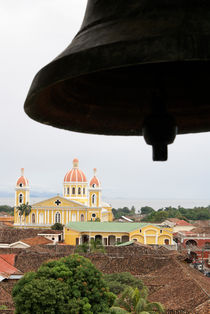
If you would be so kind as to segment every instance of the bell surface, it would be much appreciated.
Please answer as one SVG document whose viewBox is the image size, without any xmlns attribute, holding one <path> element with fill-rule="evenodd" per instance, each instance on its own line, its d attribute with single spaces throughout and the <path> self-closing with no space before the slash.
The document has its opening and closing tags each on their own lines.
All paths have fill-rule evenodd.
<svg viewBox="0 0 210 314">
<path fill-rule="evenodd" d="M 160 116 L 162 111 L 164 116 L 169 115 L 175 122 L 171 129 L 178 128 L 178 134 L 210 131 L 210 85 L 209 81 L 210 71 L 210 0 L 134 0 L 130 1 L 120 0 L 89 0 L 84 20 L 80 30 L 69 46 L 55 59 L 41 70 L 34 79 L 25 102 L 25 111 L 32 118 L 40 122 L 64 129 L 81 132 L 97 134 L 114 135 L 142 135 L 147 118 L 155 115 Z M 169 141 L 173 142 L 174 134 Z"/>
</svg>

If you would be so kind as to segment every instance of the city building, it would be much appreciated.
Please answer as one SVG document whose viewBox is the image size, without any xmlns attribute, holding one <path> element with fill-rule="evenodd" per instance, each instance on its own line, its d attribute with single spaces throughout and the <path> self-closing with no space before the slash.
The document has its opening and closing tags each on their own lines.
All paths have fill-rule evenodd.
<svg viewBox="0 0 210 314">
<path fill-rule="evenodd" d="M 20 205 L 30 203 L 30 194 L 29 181 L 24 175 L 24 168 L 21 169 L 21 175 L 18 179 L 16 184 L 15 195 L 14 226 L 19 227 L 23 226 L 27 228 L 33 227 L 44 228 L 48 228 L 55 223 L 67 224 L 70 222 L 104 221 L 113 221 L 112 208 L 109 204 L 103 202 L 101 198 L 102 191 L 100 182 L 96 174 L 96 169 L 94 169 L 94 174 L 88 184 L 88 182 L 84 173 L 79 167 L 79 162 L 76 157 L 73 161 L 73 168 L 67 172 L 64 178 L 63 187 L 63 196 L 58 195 L 31 205 L 31 213 L 27 216 L 23 215 L 21 216 L 17 209 Z"/>
<path fill-rule="evenodd" d="M 78 245 L 91 240 L 95 240 L 99 239 L 104 245 L 113 245 L 116 243 L 127 242 L 133 240 L 143 244 L 152 245 L 173 245 L 173 237 L 172 228 L 162 228 L 158 226 L 147 223 L 131 223 L 109 222 L 111 223 L 103 222 L 88 222 L 84 223 L 78 222 L 69 222 L 64 229 L 64 236 L 65 244 L 74 245 Z"/>
</svg>

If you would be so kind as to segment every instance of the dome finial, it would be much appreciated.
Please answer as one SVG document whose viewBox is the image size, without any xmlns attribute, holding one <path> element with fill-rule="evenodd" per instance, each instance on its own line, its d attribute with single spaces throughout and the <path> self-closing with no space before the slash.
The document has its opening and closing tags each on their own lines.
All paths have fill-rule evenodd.
<svg viewBox="0 0 210 314">
<path fill-rule="evenodd" d="M 76 158 L 74 158 L 73 161 L 73 165 L 74 169 L 76 166 L 77 168 L 79 164 L 79 160 Z"/>
<path fill-rule="evenodd" d="M 24 176 L 24 168 L 21 168 L 21 176 Z"/>
<path fill-rule="evenodd" d="M 94 170 L 93 168 L 94 176 L 96 176 L 97 169 L 95 167 Z"/>
</svg>

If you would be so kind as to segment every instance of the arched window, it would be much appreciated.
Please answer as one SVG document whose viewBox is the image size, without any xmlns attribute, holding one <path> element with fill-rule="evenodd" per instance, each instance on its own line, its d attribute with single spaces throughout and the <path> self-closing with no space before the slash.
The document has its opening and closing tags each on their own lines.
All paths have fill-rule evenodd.
<svg viewBox="0 0 210 314">
<path fill-rule="evenodd" d="M 55 217 L 55 223 L 60 223 L 61 219 L 61 216 L 59 212 L 56 212 Z"/>
<path fill-rule="evenodd" d="M 21 187 L 24 185 L 21 183 L 18 185 Z"/>
<path fill-rule="evenodd" d="M 23 195 L 21 193 L 19 196 L 19 203 L 22 203 L 23 201 Z"/>
<path fill-rule="evenodd" d="M 186 241 L 186 246 L 197 246 L 197 242 L 195 240 L 191 239 Z"/>
<path fill-rule="evenodd" d="M 35 215 L 36 214 L 32 213 L 32 223 L 35 224 Z"/>
<path fill-rule="evenodd" d="M 92 196 L 92 204 L 95 204 L 96 202 L 96 195 L 94 193 Z"/>
<path fill-rule="evenodd" d="M 67 195 L 69 195 L 70 190 L 68 186 L 67 189 Z"/>
<path fill-rule="evenodd" d="M 96 186 L 96 184 L 92 184 L 92 187 L 95 188 Z"/>
<path fill-rule="evenodd" d="M 75 187 L 73 187 L 72 190 L 72 194 L 75 195 Z"/>
<path fill-rule="evenodd" d="M 80 219 L 81 222 L 84 222 L 84 216 L 85 215 L 81 214 Z"/>
<path fill-rule="evenodd" d="M 85 191 L 86 192 L 84 187 L 83 190 L 83 195 L 85 195 Z"/>
<path fill-rule="evenodd" d="M 81 193 L 81 188 L 79 186 L 78 191 L 79 196 Z"/>
</svg>

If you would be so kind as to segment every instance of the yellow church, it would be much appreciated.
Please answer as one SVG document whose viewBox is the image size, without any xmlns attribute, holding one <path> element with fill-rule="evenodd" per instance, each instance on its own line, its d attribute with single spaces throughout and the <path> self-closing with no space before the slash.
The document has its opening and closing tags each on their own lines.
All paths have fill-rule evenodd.
<svg viewBox="0 0 210 314">
<path fill-rule="evenodd" d="M 65 174 L 63 185 L 63 196 L 59 196 L 57 195 L 53 197 L 31 205 L 31 211 L 29 215 L 25 217 L 23 214 L 22 218 L 17 211 L 17 207 L 23 204 L 30 203 L 30 191 L 28 179 L 25 177 L 23 167 L 21 170 L 21 175 L 16 182 L 15 197 L 14 222 L 14 226 L 19 227 L 23 225 L 28 228 L 48 228 L 55 223 L 60 223 L 65 225 L 71 222 L 83 222 L 94 221 L 109 222 L 113 220 L 112 207 L 108 204 L 102 201 L 101 196 L 101 184 L 96 174 L 96 170 L 94 167 L 94 173 L 92 178 L 88 182 L 84 173 L 79 167 L 79 161 L 76 157 L 73 161 L 73 167 Z"/>
</svg>

